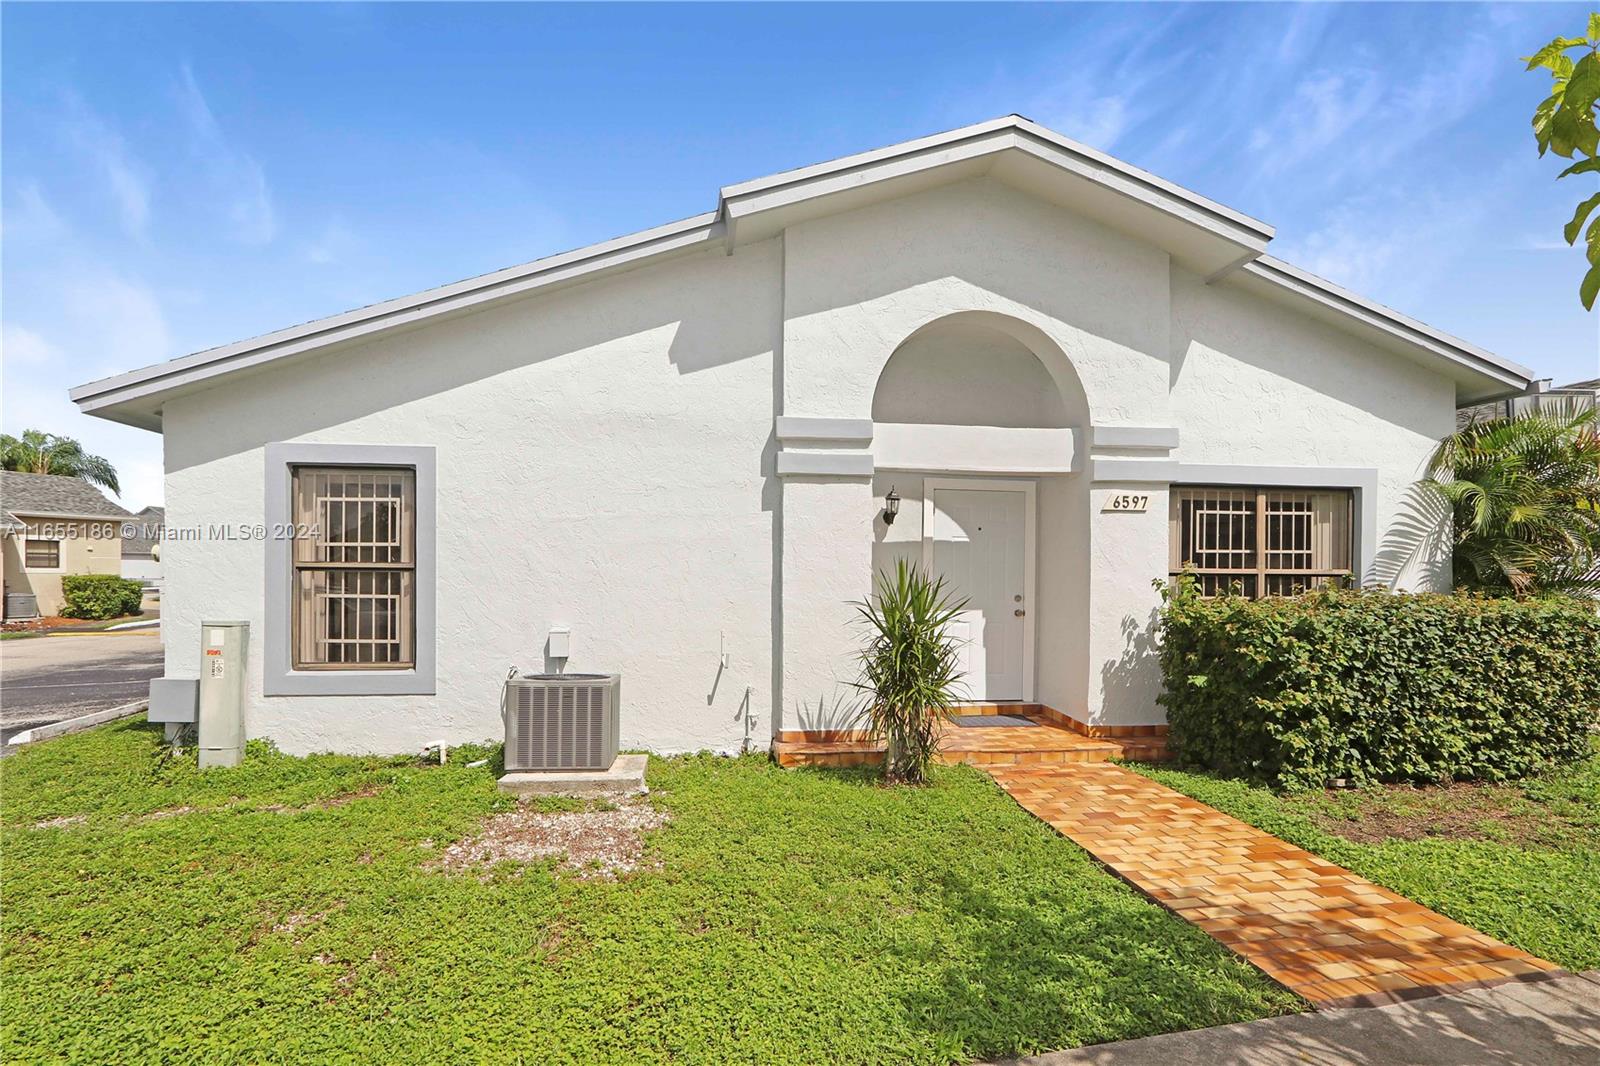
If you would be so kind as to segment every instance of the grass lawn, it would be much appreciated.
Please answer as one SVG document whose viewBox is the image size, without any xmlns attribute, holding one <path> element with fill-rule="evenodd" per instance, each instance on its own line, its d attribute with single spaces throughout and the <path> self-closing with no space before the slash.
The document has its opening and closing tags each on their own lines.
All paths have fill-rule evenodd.
<svg viewBox="0 0 1600 1066">
<path fill-rule="evenodd" d="M 450 843 L 474 834 L 488 814 L 508 809 L 487 768 L 421 766 L 413 760 L 324 756 L 299 759 L 253 749 L 240 769 L 198 772 L 192 758 L 163 758 L 157 730 L 134 719 L 26 749 L 3 762 L 0 1059 L 7 1061 L 572 1061 L 945 1062 L 1055 1048 L 1242 1020 L 1298 1009 L 1299 1002 L 1182 921 L 1140 898 L 969 768 L 943 769 L 927 790 L 884 790 L 862 772 L 778 771 L 763 758 L 651 760 L 649 784 L 671 820 L 648 836 L 643 869 L 614 881 L 581 878 L 552 864 L 451 873 L 428 868 Z"/>
<path fill-rule="evenodd" d="M 1213 776 L 1145 766 L 1133 768 L 1163 783 L 1340 864 L 1469 926 L 1575 971 L 1600 967 L 1600 746 L 1588 760 L 1557 772 L 1515 783 L 1493 785 L 1463 784 L 1434 788 L 1395 786 L 1286 795 Z"/>
</svg>

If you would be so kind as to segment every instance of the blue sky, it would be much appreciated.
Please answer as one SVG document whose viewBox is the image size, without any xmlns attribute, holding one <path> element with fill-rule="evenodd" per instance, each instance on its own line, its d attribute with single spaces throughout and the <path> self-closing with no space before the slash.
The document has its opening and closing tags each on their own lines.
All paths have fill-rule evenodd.
<svg viewBox="0 0 1600 1066">
<path fill-rule="evenodd" d="M 1600 373 L 1600 320 L 1576 302 L 1583 256 L 1560 243 L 1560 226 L 1596 183 L 1553 182 L 1561 163 L 1537 158 L 1526 122 L 1547 86 L 1515 59 L 1557 34 L 1581 31 L 1586 5 L 838 6 L 811 7 L 54 5 L 5 4 L 1 17 L 4 392 L 0 425 L 73 434 L 120 466 L 130 507 L 160 499 L 160 438 L 76 414 L 64 392 L 80 382 L 711 209 L 718 186 L 1016 111 L 1277 226 L 1273 253 L 1563 381 Z"/>
</svg>

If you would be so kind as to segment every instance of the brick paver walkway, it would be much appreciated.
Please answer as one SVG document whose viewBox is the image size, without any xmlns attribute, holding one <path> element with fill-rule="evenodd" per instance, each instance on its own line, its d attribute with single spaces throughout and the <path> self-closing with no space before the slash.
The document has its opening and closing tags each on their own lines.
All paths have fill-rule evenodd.
<svg viewBox="0 0 1600 1066">
<path fill-rule="evenodd" d="M 1093 854 L 1119 876 L 1230 948 L 1274 979 L 1320 1007 L 1375 1005 L 1516 980 L 1531 980 L 1562 972 L 1552 963 L 1524 953 L 1376 885 L 1344 869 L 1140 775 L 1104 762 L 1056 766 L 993 765 L 984 768 L 1024 807 Z"/>
</svg>

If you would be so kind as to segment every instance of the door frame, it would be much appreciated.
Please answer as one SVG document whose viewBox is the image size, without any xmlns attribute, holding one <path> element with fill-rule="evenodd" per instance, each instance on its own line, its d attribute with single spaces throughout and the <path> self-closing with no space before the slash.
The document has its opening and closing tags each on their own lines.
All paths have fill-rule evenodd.
<svg viewBox="0 0 1600 1066">
<path fill-rule="evenodd" d="M 1020 702 L 1031 703 L 1035 701 L 1034 665 L 1037 615 L 1036 576 L 1037 512 L 1037 481 L 1027 479 L 969 478 L 957 477 L 925 477 L 923 481 L 922 560 L 925 572 L 933 575 L 934 551 L 933 531 L 935 512 L 934 493 L 939 490 L 965 490 L 1022 492 L 1024 496 L 1024 594 L 1026 612 L 1023 619 L 1022 698 Z"/>
</svg>

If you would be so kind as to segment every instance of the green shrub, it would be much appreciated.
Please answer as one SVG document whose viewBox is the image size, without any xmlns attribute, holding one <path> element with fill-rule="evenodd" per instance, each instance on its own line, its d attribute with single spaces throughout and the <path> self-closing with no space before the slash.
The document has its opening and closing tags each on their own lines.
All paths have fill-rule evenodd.
<svg viewBox="0 0 1600 1066">
<path fill-rule="evenodd" d="M 1600 619 L 1592 602 L 1561 598 L 1519 600 L 1478 596 L 1325 590 L 1282 599 L 1202 598 L 1187 578 L 1167 594 L 1161 653 L 1171 749 L 1181 761 L 1285 788 L 1316 788 L 1341 778 L 1353 783 L 1508 779 L 1586 755 L 1588 731 L 1600 715 Z"/>
<path fill-rule="evenodd" d="M 138 581 L 107 574 L 63 575 L 62 582 L 65 604 L 61 613 L 66 617 L 85 619 L 104 619 L 140 613 L 143 593 L 142 586 Z"/>
</svg>

